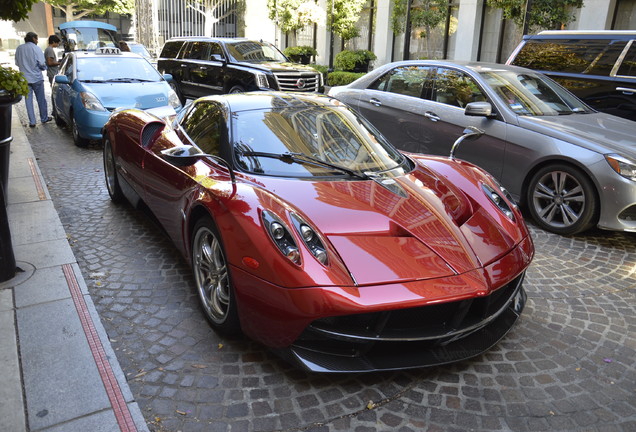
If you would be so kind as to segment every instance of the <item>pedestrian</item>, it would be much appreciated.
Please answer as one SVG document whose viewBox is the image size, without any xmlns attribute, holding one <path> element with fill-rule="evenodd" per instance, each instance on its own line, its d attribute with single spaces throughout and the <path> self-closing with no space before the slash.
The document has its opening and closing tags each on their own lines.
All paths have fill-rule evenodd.
<svg viewBox="0 0 636 432">
<path fill-rule="evenodd" d="M 59 45 L 61 41 L 57 35 L 54 34 L 49 36 L 48 40 L 49 46 L 45 49 L 44 53 L 47 69 L 47 75 L 51 86 L 55 75 L 58 73 L 61 62 L 58 61 L 57 55 L 55 50 Z"/>
<path fill-rule="evenodd" d="M 15 62 L 19 69 L 23 74 L 28 82 L 29 92 L 25 99 L 25 102 L 29 119 L 29 127 L 35 127 L 36 119 L 33 104 L 34 94 L 38 104 L 41 122 L 46 123 L 52 120 L 48 113 L 48 108 L 45 96 L 43 72 L 46 68 L 46 64 L 42 50 L 37 46 L 38 36 L 35 32 L 28 32 L 24 38 L 25 43 L 17 47 L 15 54 Z"/>
</svg>

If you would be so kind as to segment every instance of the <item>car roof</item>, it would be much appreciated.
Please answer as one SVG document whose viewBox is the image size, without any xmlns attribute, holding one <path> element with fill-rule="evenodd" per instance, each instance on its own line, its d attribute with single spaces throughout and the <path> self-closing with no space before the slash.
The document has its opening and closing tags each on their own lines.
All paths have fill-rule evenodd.
<svg viewBox="0 0 636 432">
<path fill-rule="evenodd" d="M 195 36 L 189 37 L 174 37 L 169 39 L 166 43 L 170 42 L 179 41 L 221 41 L 226 42 L 243 41 L 247 41 L 251 39 L 243 38 L 217 37 Z"/>
<path fill-rule="evenodd" d="M 421 65 L 423 64 L 431 66 L 454 67 L 468 69 L 476 72 L 480 72 L 486 70 L 502 70 L 521 71 L 534 72 L 529 69 L 516 66 L 490 62 L 467 61 L 459 60 L 407 60 L 405 61 L 399 61 L 387 64 L 381 67 L 383 69 L 388 69 L 402 65 Z"/>
<path fill-rule="evenodd" d="M 317 93 L 301 93 L 274 91 L 261 91 L 257 92 L 252 92 L 232 94 L 209 96 L 201 98 L 200 100 L 215 100 L 224 104 L 230 112 L 235 112 L 269 109 L 275 109 L 296 108 L 314 106 L 344 106 L 344 104 L 333 97 Z"/>
<path fill-rule="evenodd" d="M 74 51 L 66 55 L 71 54 L 75 55 L 78 59 L 95 58 L 138 58 L 143 59 L 143 57 L 135 53 L 129 52 L 123 52 L 116 54 L 103 54 L 99 53 L 99 54 L 94 51 L 87 51 L 81 50 L 83 51 Z"/>
<path fill-rule="evenodd" d="M 636 37 L 636 31 L 622 30 L 589 30 L 585 31 L 581 30 L 550 30 L 548 31 L 543 31 L 535 35 L 525 35 L 523 40 L 534 39 L 569 39 L 573 38 L 588 39 L 612 39 L 616 38 L 623 39 L 632 39 Z"/>
</svg>

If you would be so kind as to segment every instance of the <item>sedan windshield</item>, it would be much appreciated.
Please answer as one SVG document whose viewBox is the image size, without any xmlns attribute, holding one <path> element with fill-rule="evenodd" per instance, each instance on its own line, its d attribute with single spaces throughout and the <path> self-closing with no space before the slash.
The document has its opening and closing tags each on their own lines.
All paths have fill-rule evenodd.
<svg viewBox="0 0 636 432">
<path fill-rule="evenodd" d="M 566 90 L 551 80 L 538 74 L 520 73 L 513 71 L 494 71 L 490 70 L 481 72 L 482 77 L 502 100 L 507 105 L 517 114 L 528 116 L 564 115 L 576 113 L 589 113 L 594 111 Z"/>
<path fill-rule="evenodd" d="M 321 106 L 302 107 L 247 111 L 236 113 L 233 120 L 234 152 L 237 163 L 243 170 L 260 174 L 292 177 L 341 176 L 353 178 L 365 178 L 380 172 L 396 169 L 407 169 L 406 160 L 398 151 L 387 143 L 363 120 L 344 108 Z"/>
<path fill-rule="evenodd" d="M 226 46 L 231 56 L 235 62 L 247 62 L 251 63 L 274 62 L 286 62 L 288 61 L 284 55 L 280 51 L 270 44 L 253 41 L 243 41 L 239 42 L 226 44 Z"/>
<path fill-rule="evenodd" d="M 77 76 L 80 81 L 85 82 L 127 82 L 131 83 L 142 82 L 157 82 L 163 79 L 156 69 L 145 59 L 139 57 L 135 57 L 91 56 L 93 57 L 79 58 L 77 64 Z"/>
</svg>

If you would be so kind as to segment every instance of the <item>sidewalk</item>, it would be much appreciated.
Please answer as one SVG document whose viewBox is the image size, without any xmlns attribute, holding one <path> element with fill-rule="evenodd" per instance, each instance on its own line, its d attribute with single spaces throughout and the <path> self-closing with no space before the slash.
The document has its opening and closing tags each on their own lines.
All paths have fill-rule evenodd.
<svg viewBox="0 0 636 432">
<path fill-rule="evenodd" d="M 12 118 L 12 137 L 7 200 L 7 211 L 16 263 L 20 270 L 13 279 L 0 284 L 0 420 L 0 432 L 44 431 L 51 432 L 149 431 L 134 399 L 96 311 L 62 225 L 40 172 L 18 115 L 14 112 Z"/>
</svg>

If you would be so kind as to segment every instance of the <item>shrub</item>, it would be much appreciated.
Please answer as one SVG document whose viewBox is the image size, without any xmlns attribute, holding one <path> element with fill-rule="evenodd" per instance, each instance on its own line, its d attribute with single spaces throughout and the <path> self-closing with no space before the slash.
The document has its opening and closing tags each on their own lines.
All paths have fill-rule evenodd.
<svg viewBox="0 0 636 432">
<path fill-rule="evenodd" d="M 335 71 L 328 74 L 327 82 L 329 86 L 333 86 L 344 85 L 348 84 L 365 75 L 365 73 L 359 73 L 343 71 Z"/>
<path fill-rule="evenodd" d="M 367 50 L 343 50 L 335 56 L 334 65 L 337 70 L 360 72 L 367 72 L 370 61 L 374 60 L 378 57 L 372 52 Z"/>
<path fill-rule="evenodd" d="M 323 78 L 323 82 L 327 82 L 329 67 L 324 65 L 310 64 L 309 66 L 321 73 Z"/>
<path fill-rule="evenodd" d="M 291 47 L 287 47 L 283 52 L 288 58 L 294 62 L 305 64 L 308 64 L 311 57 L 317 55 L 317 51 L 313 47 L 309 46 L 295 46 Z"/>
<path fill-rule="evenodd" d="M 0 66 L 0 95 L 3 93 L 13 98 L 20 96 L 27 96 L 29 91 L 27 80 L 21 72 L 13 69 Z"/>
</svg>

